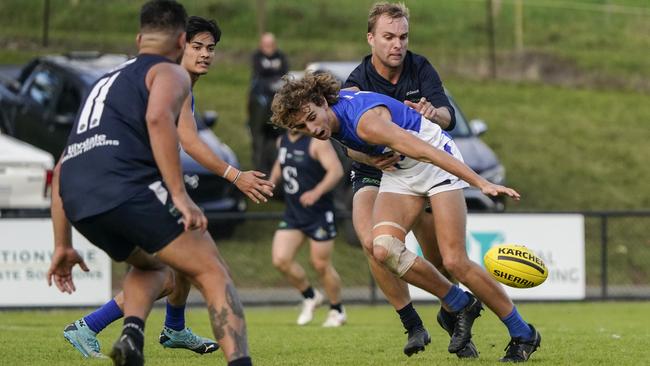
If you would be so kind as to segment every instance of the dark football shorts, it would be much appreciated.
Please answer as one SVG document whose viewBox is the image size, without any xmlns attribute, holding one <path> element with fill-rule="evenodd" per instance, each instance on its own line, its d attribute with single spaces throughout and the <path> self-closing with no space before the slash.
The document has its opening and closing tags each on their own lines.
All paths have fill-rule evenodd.
<svg viewBox="0 0 650 366">
<path fill-rule="evenodd" d="M 165 197 L 167 202 L 163 204 L 151 189 L 147 188 L 117 207 L 106 212 L 86 218 L 72 223 L 77 230 L 93 244 L 103 250 L 115 261 L 123 261 L 138 247 L 151 254 L 155 253 L 163 248 L 179 236 L 184 230 L 184 226 L 180 220 L 182 216 L 173 205 L 169 194 Z"/>
<path fill-rule="evenodd" d="M 333 240 L 337 235 L 335 220 L 333 211 L 328 210 L 319 215 L 314 215 L 308 218 L 302 217 L 300 222 L 294 219 L 290 216 L 285 215 L 284 219 L 278 224 L 278 230 L 300 230 L 307 236 L 315 241 L 324 241 Z"/>
<path fill-rule="evenodd" d="M 382 176 L 382 172 L 376 169 L 375 172 L 367 172 L 363 171 L 353 170 L 351 172 L 351 179 L 352 185 L 353 195 L 357 193 L 361 189 L 368 186 L 375 187 L 379 188 L 381 181 Z"/>
</svg>

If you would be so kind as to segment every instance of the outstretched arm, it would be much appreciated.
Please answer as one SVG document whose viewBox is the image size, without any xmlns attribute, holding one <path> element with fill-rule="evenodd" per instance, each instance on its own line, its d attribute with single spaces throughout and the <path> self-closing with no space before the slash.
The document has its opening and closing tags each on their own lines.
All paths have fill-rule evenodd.
<svg viewBox="0 0 650 366">
<path fill-rule="evenodd" d="M 419 161 L 433 164 L 462 179 L 481 190 L 485 194 L 495 196 L 503 194 L 518 200 L 521 196 L 513 189 L 491 183 L 476 173 L 461 161 L 419 139 L 390 121 L 391 115 L 385 107 L 377 107 L 369 110 L 362 116 L 358 124 L 357 130 L 358 136 L 368 143 L 387 146 L 399 153 Z"/>
<path fill-rule="evenodd" d="M 267 180 L 261 179 L 266 175 L 257 171 L 248 171 L 240 173 L 238 169 L 231 167 L 222 159 L 200 138 L 198 133 L 195 120 L 191 110 L 191 97 L 188 96 L 183 105 L 179 119 L 178 130 L 180 141 L 183 148 L 193 159 L 206 168 L 236 185 L 236 187 L 256 203 L 268 201 L 265 196 L 272 197 L 273 184 Z"/>
<path fill-rule="evenodd" d="M 190 198 L 185 190 L 178 148 L 179 140 L 175 122 L 179 116 L 182 104 L 189 95 L 190 81 L 188 73 L 180 66 L 168 63 L 159 63 L 149 70 L 145 79 L 149 94 L 145 118 L 151 147 L 155 161 L 169 192 L 175 207 L 182 213 L 185 230 L 196 229 L 207 230 L 207 220 L 203 213 Z"/>
<path fill-rule="evenodd" d="M 54 168 L 52 180 L 52 192 L 51 215 L 53 224 L 54 244 L 54 251 L 52 257 L 51 264 L 46 277 L 49 287 L 53 282 L 61 292 L 71 293 L 76 290 L 72 276 L 72 269 L 76 263 L 86 272 L 89 270 L 85 262 L 72 245 L 71 226 L 65 215 L 61 198 L 59 192 L 60 161 Z"/>
</svg>

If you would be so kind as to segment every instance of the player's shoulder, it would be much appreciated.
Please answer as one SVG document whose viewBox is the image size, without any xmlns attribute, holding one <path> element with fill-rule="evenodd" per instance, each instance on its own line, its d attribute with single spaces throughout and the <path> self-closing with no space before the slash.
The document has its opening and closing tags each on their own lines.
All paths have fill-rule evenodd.
<svg viewBox="0 0 650 366">
<path fill-rule="evenodd" d="M 359 86 L 367 77 L 367 67 L 370 60 L 370 55 L 368 55 L 355 67 L 348 77 L 346 81 L 342 87 Z"/>
<path fill-rule="evenodd" d="M 310 154 L 310 156 L 314 157 L 318 160 L 319 157 L 321 157 L 323 152 L 327 152 L 328 150 L 333 149 L 332 143 L 329 139 L 325 140 L 321 140 L 316 138 L 308 137 L 310 136 L 304 136 L 308 138 L 307 142 Z"/>
<path fill-rule="evenodd" d="M 150 69 L 150 71 L 156 73 L 162 72 L 163 73 L 170 73 L 180 75 L 188 74 L 183 67 L 177 64 L 169 62 L 160 62 L 153 65 Z"/>
<path fill-rule="evenodd" d="M 156 79 L 173 81 L 180 83 L 179 85 L 185 86 L 189 89 L 190 82 L 190 78 L 188 72 L 181 66 L 177 64 L 169 62 L 161 62 L 154 65 L 148 70 L 147 75 L 148 84 L 152 81 Z"/>
<path fill-rule="evenodd" d="M 409 51 L 407 51 L 407 55 L 406 57 L 408 62 L 418 68 L 426 67 L 427 66 L 431 66 L 431 64 L 427 58 L 426 57 L 416 53 Z"/>
</svg>

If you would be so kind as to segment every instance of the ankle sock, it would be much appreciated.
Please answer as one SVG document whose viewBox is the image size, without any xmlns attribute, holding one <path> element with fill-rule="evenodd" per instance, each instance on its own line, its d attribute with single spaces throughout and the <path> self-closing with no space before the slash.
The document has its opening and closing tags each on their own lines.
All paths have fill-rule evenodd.
<svg viewBox="0 0 650 366">
<path fill-rule="evenodd" d="M 139 350 L 143 350 L 144 340 L 144 320 L 134 316 L 129 316 L 124 319 L 124 322 L 122 334 L 129 335 Z"/>
<path fill-rule="evenodd" d="M 309 286 L 306 290 L 302 291 L 302 296 L 306 299 L 311 299 L 315 297 L 315 294 L 312 286 Z"/>
<path fill-rule="evenodd" d="M 330 303 L 330 309 L 338 311 L 340 313 L 344 312 L 343 311 L 342 309 L 342 305 L 341 303 L 333 304 Z"/>
<path fill-rule="evenodd" d="M 453 313 L 457 312 L 461 310 L 468 304 L 470 299 L 468 295 L 456 285 L 453 285 L 449 291 L 442 300 L 449 308 Z"/>
<path fill-rule="evenodd" d="M 179 307 L 175 307 L 168 302 L 166 304 L 166 311 L 165 326 L 176 331 L 182 331 L 185 327 L 185 320 L 184 316 L 185 308 L 185 304 Z"/>
<path fill-rule="evenodd" d="M 422 326 L 422 321 L 411 302 L 401 309 L 397 310 L 403 325 L 406 330 L 409 331 L 418 326 Z"/>
<path fill-rule="evenodd" d="M 523 319 L 518 312 L 516 307 L 513 307 L 513 309 L 509 315 L 502 319 L 502 321 L 508 329 L 509 333 L 512 338 L 521 338 L 525 340 L 529 340 L 533 338 L 534 335 L 530 327 Z"/>
<path fill-rule="evenodd" d="M 113 298 L 111 300 L 83 318 L 84 321 L 91 330 L 96 333 L 100 332 L 110 324 L 119 318 L 123 317 L 123 313 Z"/>
</svg>

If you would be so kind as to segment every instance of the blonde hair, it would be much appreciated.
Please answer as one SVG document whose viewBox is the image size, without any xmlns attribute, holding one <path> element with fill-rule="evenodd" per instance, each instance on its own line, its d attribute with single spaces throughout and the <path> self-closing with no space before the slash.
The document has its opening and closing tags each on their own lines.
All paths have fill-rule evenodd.
<svg viewBox="0 0 650 366">
<path fill-rule="evenodd" d="M 319 73 L 308 73 L 301 79 L 295 79 L 286 74 L 282 79 L 285 83 L 275 95 L 271 107 L 272 112 L 271 123 L 279 127 L 288 128 L 293 128 L 295 122 L 295 117 L 296 113 L 301 112 L 304 105 L 311 102 L 318 106 L 322 106 L 326 102 L 329 106 L 337 103 L 339 96 L 340 84 L 334 76 L 326 71 Z"/>
<path fill-rule="evenodd" d="M 368 20 L 368 33 L 374 33 L 375 27 L 378 19 L 383 15 L 385 15 L 392 19 L 405 18 L 408 22 L 409 16 L 409 11 L 407 7 L 402 3 L 394 3 L 382 2 L 380 3 L 375 3 L 371 9 L 369 13 Z"/>
</svg>

